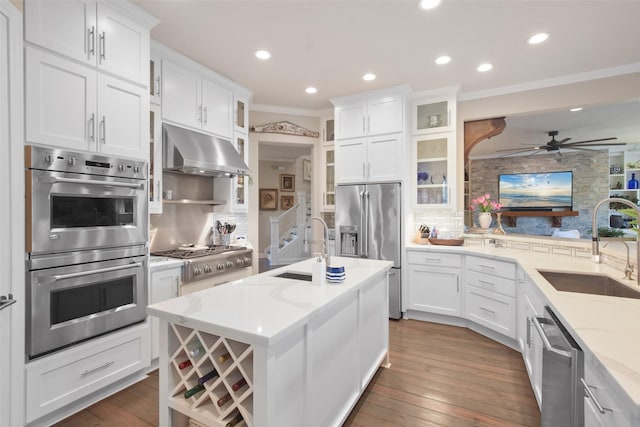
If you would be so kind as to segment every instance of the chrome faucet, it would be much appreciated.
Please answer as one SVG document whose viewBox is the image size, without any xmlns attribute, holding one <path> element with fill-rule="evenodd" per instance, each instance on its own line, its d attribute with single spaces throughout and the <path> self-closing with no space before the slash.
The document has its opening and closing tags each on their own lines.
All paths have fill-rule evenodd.
<svg viewBox="0 0 640 427">
<path fill-rule="evenodd" d="M 330 262 L 328 251 L 329 230 L 327 225 L 325 221 L 321 218 L 316 216 L 312 216 L 305 222 L 304 231 L 304 238 L 303 242 L 305 251 L 309 250 L 308 249 L 308 242 L 306 238 L 306 231 L 307 227 L 312 220 L 320 221 L 324 228 L 324 239 L 322 243 L 323 244 L 322 249 L 323 256 L 326 261 L 326 265 L 329 266 Z"/>
<path fill-rule="evenodd" d="M 614 202 L 621 203 L 633 209 L 638 217 L 640 219 L 640 208 L 636 205 L 628 200 L 620 198 L 608 198 L 597 203 L 594 209 L 592 217 L 592 255 L 599 257 L 600 253 L 599 246 L 599 238 L 596 220 L 597 212 L 602 204 Z M 631 275 L 633 271 L 633 265 L 630 264 L 629 249 L 628 245 L 625 243 L 627 250 L 627 265 L 625 268 L 625 277 L 631 280 Z M 640 265 L 640 236 L 636 236 L 636 265 Z M 637 284 L 640 286 L 640 274 L 636 275 Z"/>
</svg>

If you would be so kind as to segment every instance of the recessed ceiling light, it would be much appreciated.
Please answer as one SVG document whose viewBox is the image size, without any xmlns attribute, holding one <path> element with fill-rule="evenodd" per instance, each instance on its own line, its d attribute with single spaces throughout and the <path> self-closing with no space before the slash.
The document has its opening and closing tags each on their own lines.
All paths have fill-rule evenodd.
<svg viewBox="0 0 640 427">
<path fill-rule="evenodd" d="M 448 63 L 451 61 L 451 57 L 444 55 L 437 58 L 436 57 L 435 63 L 439 65 L 443 65 Z"/>
<path fill-rule="evenodd" d="M 583 110 L 583 107 L 574 107 L 576 108 L 571 108 L 570 110 L 571 112 L 575 112 Z"/>
<path fill-rule="evenodd" d="M 419 2 L 419 6 L 423 9 L 427 10 L 432 9 L 436 7 L 440 4 L 441 0 L 420 0 Z"/>
<path fill-rule="evenodd" d="M 255 52 L 255 56 L 260 59 L 265 60 L 269 59 L 271 56 L 271 55 L 268 51 L 264 50 L 258 50 Z"/>
<path fill-rule="evenodd" d="M 305 90 L 306 93 L 311 94 L 315 94 L 317 92 L 317 88 L 313 87 L 307 87 Z"/>
<path fill-rule="evenodd" d="M 541 43 L 547 40 L 550 34 L 546 33 L 539 33 L 532 36 L 528 39 L 528 43 L 533 45 Z"/>
<path fill-rule="evenodd" d="M 375 80 L 377 76 L 375 74 L 371 73 L 367 73 L 362 76 L 363 81 L 364 80 L 367 81 L 371 81 Z"/>
<path fill-rule="evenodd" d="M 483 63 L 478 66 L 477 71 L 482 72 L 486 72 L 492 69 L 493 67 L 493 65 L 489 63 Z"/>
</svg>

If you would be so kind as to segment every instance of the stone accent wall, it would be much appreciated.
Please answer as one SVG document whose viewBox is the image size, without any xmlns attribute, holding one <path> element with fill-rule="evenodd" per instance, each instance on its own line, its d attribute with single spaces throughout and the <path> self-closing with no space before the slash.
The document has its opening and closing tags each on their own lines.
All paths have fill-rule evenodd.
<svg viewBox="0 0 640 427">
<path fill-rule="evenodd" d="M 609 196 L 609 189 L 608 177 L 609 171 L 609 161 L 608 150 L 593 150 L 589 152 L 563 152 L 559 158 L 556 154 L 535 154 L 537 155 L 486 159 L 469 160 L 469 179 L 470 199 L 475 198 L 482 194 L 489 193 L 497 202 L 498 194 L 498 175 L 509 173 L 534 173 L 560 171 L 573 171 L 573 210 L 579 212 L 578 217 L 563 217 L 561 230 L 578 229 L 582 238 L 591 239 L 591 224 L 594 205 Z M 540 235 L 551 235 L 554 231 L 550 218 L 540 217 L 519 217 L 517 221 L 517 227 L 507 227 L 503 220 L 503 227 L 507 233 L 514 233 Z M 608 210 L 603 206 L 598 214 L 598 223 L 599 227 L 608 226 Z"/>
</svg>

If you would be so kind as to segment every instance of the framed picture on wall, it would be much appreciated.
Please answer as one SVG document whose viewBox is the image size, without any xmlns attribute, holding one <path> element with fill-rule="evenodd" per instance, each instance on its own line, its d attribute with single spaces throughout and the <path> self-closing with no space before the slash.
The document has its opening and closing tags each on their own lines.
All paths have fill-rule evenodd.
<svg viewBox="0 0 640 427">
<path fill-rule="evenodd" d="M 278 204 L 278 189 L 259 189 L 259 210 L 277 210 Z"/>
<path fill-rule="evenodd" d="M 295 190 L 295 175 L 287 174 L 281 174 L 280 177 L 280 191 L 285 192 L 294 192 Z"/>
<path fill-rule="evenodd" d="M 282 210 L 286 210 L 290 209 L 293 205 L 293 203 L 294 197 L 290 195 L 282 195 L 280 198 L 280 205 Z"/>
<path fill-rule="evenodd" d="M 303 180 L 306 181 L 311 181 L 312 169 L 312 167 L 311 160 L 307 159 L 303 159 Z"/>
</svg>

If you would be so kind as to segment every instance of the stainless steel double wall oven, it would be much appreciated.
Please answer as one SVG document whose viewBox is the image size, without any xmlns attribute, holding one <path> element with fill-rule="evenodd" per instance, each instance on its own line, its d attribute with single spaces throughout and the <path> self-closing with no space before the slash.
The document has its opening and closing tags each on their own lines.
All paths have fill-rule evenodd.
<svg viewBox="0 0 640 427">
<path fill-rule="evenodd" d="M 148 297 L 147 286 L 148 240 L 147 167 L 146 162 L 112 158 L 89 152 L 73 152 L 38 146 L 27 146 L 25 150 L 26 180 L 27 312 L 27 357 L 33 358 L 81 341 L 145 320 Z"/>
</svg>

